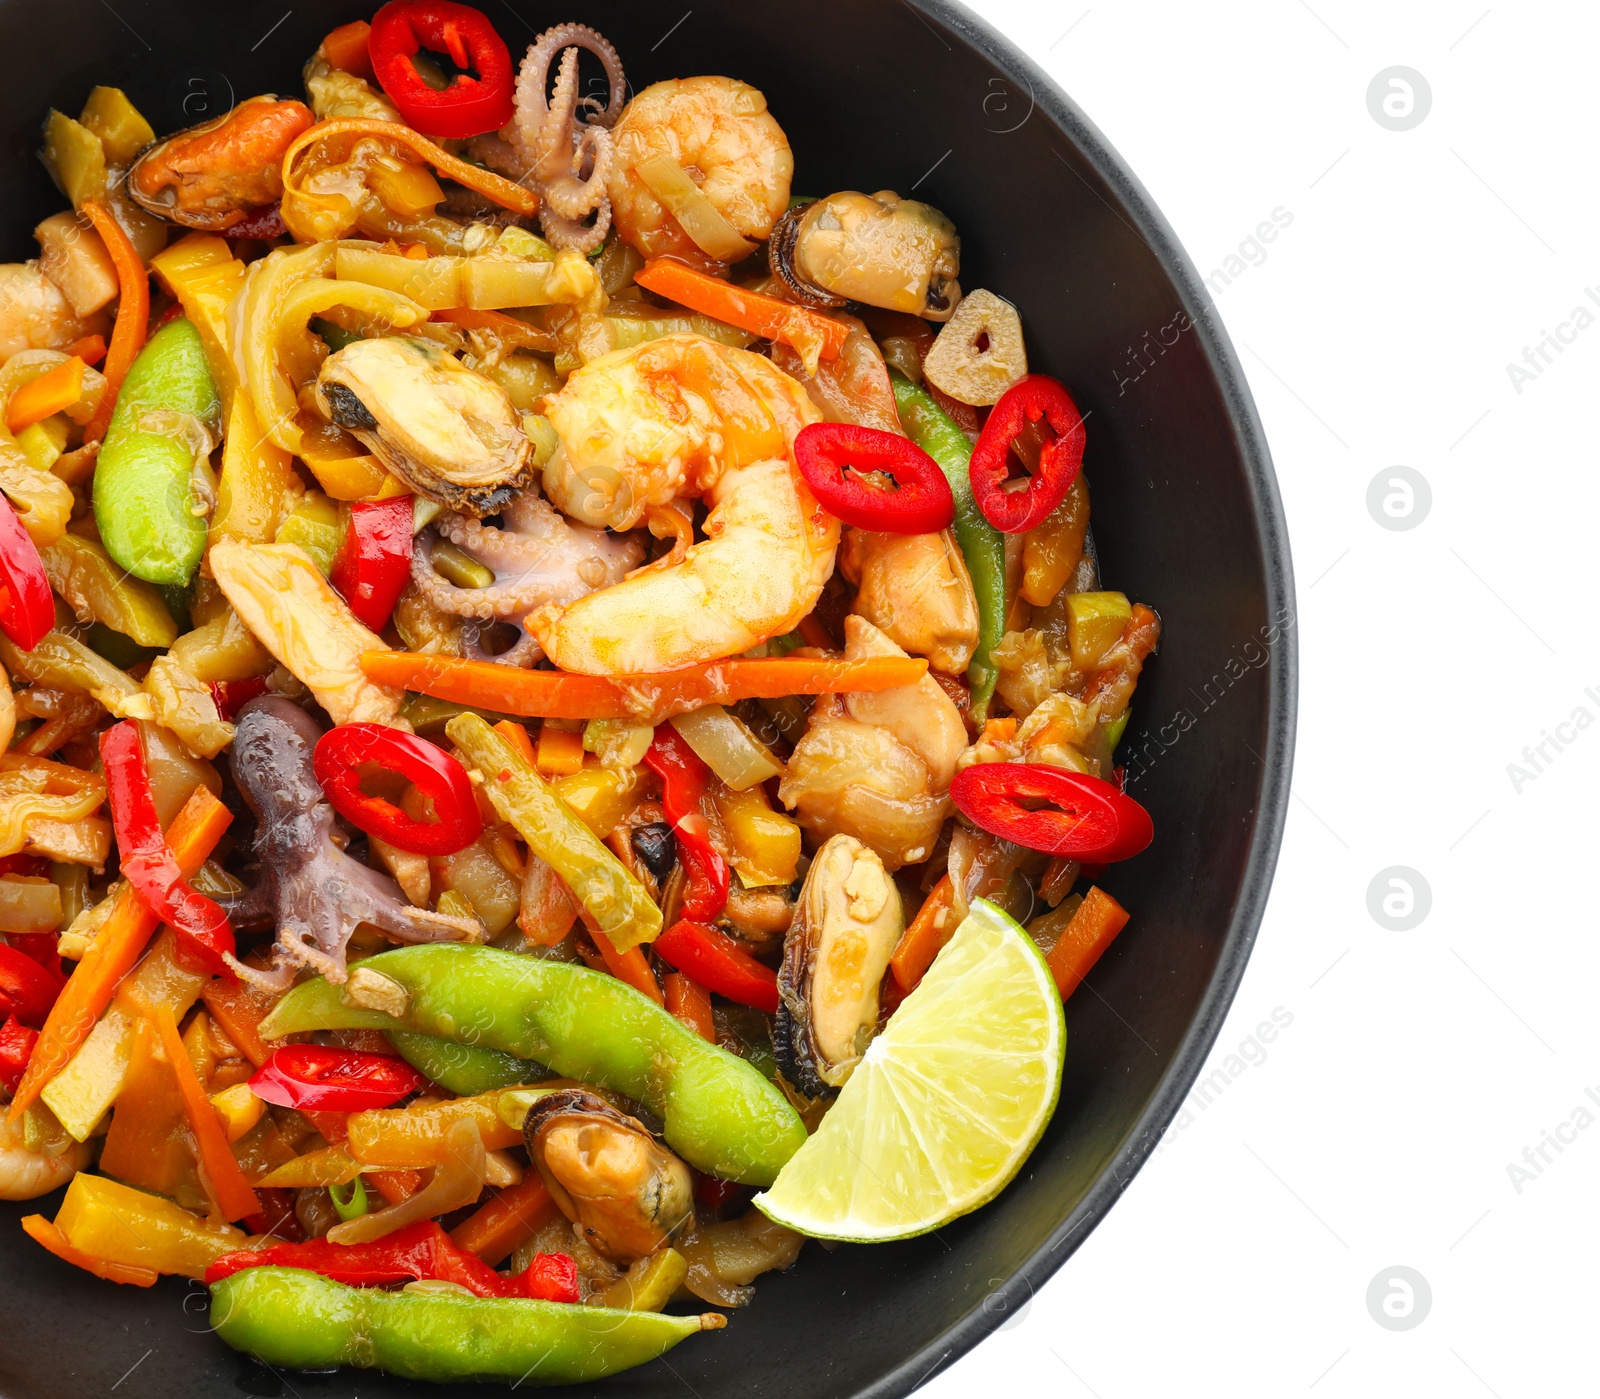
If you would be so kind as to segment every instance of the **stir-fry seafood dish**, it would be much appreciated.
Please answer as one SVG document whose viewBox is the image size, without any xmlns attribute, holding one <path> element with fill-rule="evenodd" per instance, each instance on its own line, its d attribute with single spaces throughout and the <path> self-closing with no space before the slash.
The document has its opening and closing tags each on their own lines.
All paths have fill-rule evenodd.
<svg viewBox="0 0 1600 1399">
<path fill-rule="evenodd" d="M 395 0 L 325 36 L 294 95 L 259 94 L 197 127 L 158 136 L 122 90 L 95 86 L 77 115 L 49 111 L 39 154 L 69 206 L 37 225 L 38 256 L 0 271 L 0 1198 L 58 1196 L 22 1221 L 34 1244 L 112 1284 L 150 1288 L 166 1273 L 208 1285 L 217 1336 L 277 1367 L 369 1366 L 424 1380 L 589 1381 L 655 1358 L 693 1333 L 733 1325 L 763 1275 L 799 1266 L 807 1237 L 873 1243 L 927 1232 L 995 1197 L 1040 1140 L 1059 1089 L 1068 998 L 1130 917 L 1097 881 L 1153 838 L 1114 757 L 1159 619 L 1102 582 L 1089 524 L 1085 421 L 1067 386 L 1029 367 L 1022 306 L 961 282 L 959 230 L 941 210 L 889 190 L 829 192 L 827 169 L 797 171 L 779 114 L 741 77 L 685 76 L 630 90 L 618 51 L 582 23 L 549 27 L 518 59 L 484 13 L 449 0 Z"/>
</svg>

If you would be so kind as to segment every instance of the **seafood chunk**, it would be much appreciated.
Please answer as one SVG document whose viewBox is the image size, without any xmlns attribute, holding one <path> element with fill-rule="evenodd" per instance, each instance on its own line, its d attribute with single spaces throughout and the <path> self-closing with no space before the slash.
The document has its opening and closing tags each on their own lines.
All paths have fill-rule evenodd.
<svg viewBox="0 0 1600 1399">
<path fill-rule="evenodd" d="M 319 409 L 335 424 L 356 436 L 393 472 L 421 494 L 477 518 L 500 510 L 528 482 L 533 448 L 505 391 L 484 375 L 467 368 L 437 344 L 408 336 L 356 340 L 325 359 L 318 376 L 316 394 Z"/>
<path fill-rule="evenodd" d="M 774 1027 L 774 1047 L 783 1076 L 810 1097 L 832 1097 L 848 1080 L 879 1026 L 879 987 L 905 926 L 900 894 L 879 856 L 852 836 L 840 834 L 827 839 L 813 860 L 787 937 L 779 977 L 780 1004 Z"/>
<path fill-rule="evenodd" d="M 80 318 L 57 285 L 42 271 L 38 260 L 24 263 L 0 264 L 0 360 L 29 349 L 63 349 L 86 335 L 110 333 L 110 318 L 102 311 Z"/>
<path fill-rule="evenodd" d="M 838 561 L 844 577 L 858 587 L 854 610 L 908 653 L 927 657 L 933 668 L 950 675 L 964 674 L 978 641 L 978 618 L 975 594 L 966 565 L 950 531 L 920 535 L 899 535 L 851 529 L 845 534 Z"/>
</svg>

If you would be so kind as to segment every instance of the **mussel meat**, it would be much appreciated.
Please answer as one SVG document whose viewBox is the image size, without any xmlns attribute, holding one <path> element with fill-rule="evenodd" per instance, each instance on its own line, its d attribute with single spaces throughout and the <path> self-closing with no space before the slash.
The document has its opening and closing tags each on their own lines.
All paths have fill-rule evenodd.
<svg viewBox="0 0 1600 1399">
<path fill-rule="evenodd" d="M 357 437 L 395 474 L 421 494 L 460 512 L 479 518 L 500 511 L 527 482 L 532 471 L 532 448 L 506 391 L 485 376 L 465 366 L 441 346 L 425 340 L 397 336 L 356 340 L 326 358 L 318 375 L 316 395 L 319 408 L 329 420 Z"/>
<path fill-rule="evenodd" d="M 901 894 L 877 853 L 853 837 L 839 833 L 828 839 L 816 854 L 805 881 L 787 937 L 779 977 L 780 1004 L 774 1027 L 774 1047 L 783 1077 L 809 1097 L 831 1097 L 848 1080 L 878 1030 L 880 985 L 904 926 Z"/>
<path fill-rule="evenodd" d="M 625 1264 L 655 1251 L 693 1225 L 693 1179 L 687 1164 L 658 1142 L 643 1124 L 585 1089 L 564 1089 L 535 1101 L 522 1128 L 526 1148 L 560 1210 L 580 1228 L 585 1239 L 601 1256 Z"/>
<path fill-rule="evenodd" d="M 769 263 L 774 274 L 806 305 L 835 308 L 852 301 L 941 321 L 948 319 L 959 300 L 959 238 L 951 219 L 933 207 L 884 190 L 871 195 L 848 190 L 789 210 L 773 229 L 769 243 Z"/>
</svg>

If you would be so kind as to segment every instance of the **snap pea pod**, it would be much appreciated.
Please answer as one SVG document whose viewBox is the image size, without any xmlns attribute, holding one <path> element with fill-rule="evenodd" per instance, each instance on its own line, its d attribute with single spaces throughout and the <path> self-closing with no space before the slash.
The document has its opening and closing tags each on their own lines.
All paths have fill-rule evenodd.
<svg viewBox="0 0 1600 1399">
<path fill-rule="evenodd" d="M 554 1075 L 542 1065 L 491 1049 L 402 1030 L 391 1030 L 387 1035 L 399 1055 L 434 1082 L 460 1096 L 474 1096 L 508 1086 L 537 1083 Z"/>
<path fill-rule="evenodd" d="M 304 1269 L 264 1266 L 239 1271 L 213 1285 L 210 1321 L 222 1341 L 275 1367 L 318 1371 L 345 1364 L 433 1382 L 492 1379 L 510 1382 L 569 1383 L 597 1380 L 656 1358 L 693 1333 L 726 1325 L 720 1313 L 680 1316 L 522 1299 L 482 1298 L 447 1292 L 413 1293 L 347 1286 Z"/>
<path fill-rule="evenodd" d="M 785 1097 L 754 1065 L 708 1042 L 648 998 L 616 978 L 578 965 L 537 959 L 487 947 L 442 943 L 399 948 L 364 960 L 361 966 L 396 980 L 408 995 L 402 1020 L 346 1003 L 319 978 L 290 990 L 260 1026 L 264 1039 L 320 1029 L 363 1028 L 413 1031 L 536 1061 L 567 1077 L 623 1093 L 639 1101 L 664 1121 L 663 1137 L 688 1163 L 710 1174 L 752 1185 L 768 1185 L 806 1138 L 805 1127 Z"/>
<path fill-rule="evenodd" d="M 96 465 L 93 484 L 94 513 L 103 544 L 116 563 L 136 577 L 161 585 L 187 585 L 205 548 L 208 527 L 205 513 L 197 513 L 193 482 L 197 450 L 204 446 L 197 424 L 212 432 L 221 408 L 199 333 L 189 320 L 178 317 L 155 332 L 135 360 L 123 384 Z"/>
<path fill-rule="evenodd" d="M 973 446 L 958 425 L 944 412 L 928 392 L 896 370 L 889 371 L 900 420 L 909 437 L 935 460 L 949 481 L 955 501 L 954 534 L 972 581 L 979 615 L 979 640 L 967 673 L 971 694 L 973 718 L 981 726 L 998 676 L 990 655 L 1004 634 L 1007 603 L 1004 536 L 982 514 L 975 501 L 968 470 Z"/>
</svg>

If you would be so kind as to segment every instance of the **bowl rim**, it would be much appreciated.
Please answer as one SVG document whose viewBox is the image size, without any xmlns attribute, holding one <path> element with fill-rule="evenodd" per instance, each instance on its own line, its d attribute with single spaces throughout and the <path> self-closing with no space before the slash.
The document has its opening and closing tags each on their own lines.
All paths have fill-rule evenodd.
<svg viewBox="0 0 1600 1399">
<path fill-rule="evenodd" d="M 1014 1315 L 1086 1239 L 1142 1168 L 1197 1079 L 1236 994 L 1259 929 L 1275 871 L 1289 797 L 1295 739 L 1298 665 L 1296 628 L 1291 624 L 1269 652 L 1265 748 L 1256 811 L 1238 896 L 1214 972 L 1194 1018 L 1145 1109 L 1084 1196 L 1022 1265 L 962 1318 L 861 1391 L 855 1399 L 901 1399 L 950 1366 Z M 1287 528 L 1270 451 L 1239 359 L 1191 260 L 1142 184 L 1100 131 L 1050 77 L 1018 47 L 957 0 L 902 0 L 913 12 L 1026 87 L 1034 108 L 1051 120 L 1121 200 L 1119 214 L 1147 244 L 1173 285 L 1224 398 L 1225 408 L 1243 462 L 1262 557 L 1267 614 L 1295 618 L 1295 589 Z"/>
</svg>

